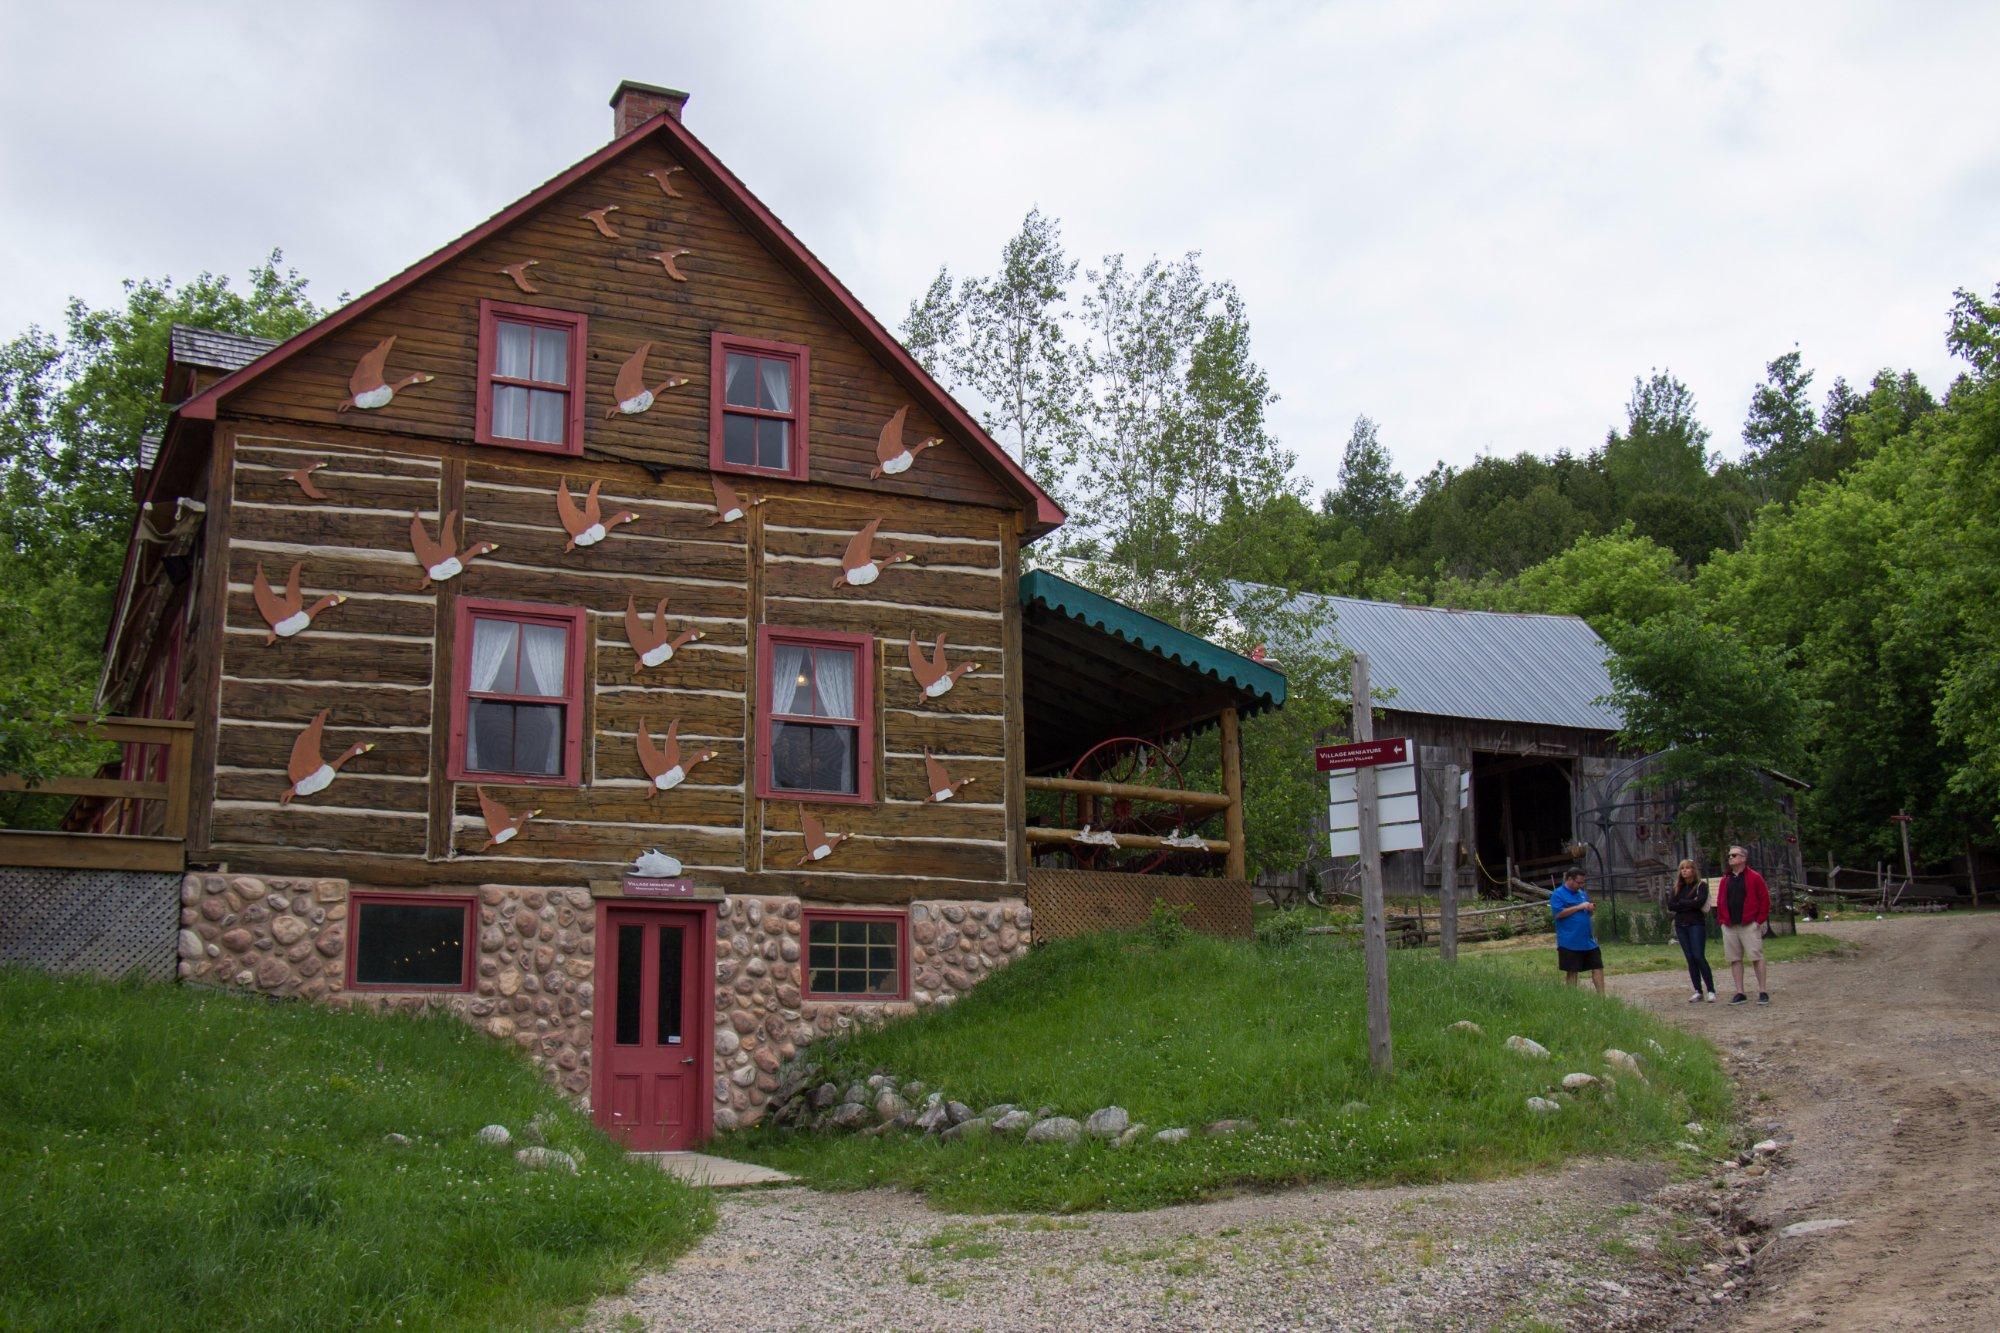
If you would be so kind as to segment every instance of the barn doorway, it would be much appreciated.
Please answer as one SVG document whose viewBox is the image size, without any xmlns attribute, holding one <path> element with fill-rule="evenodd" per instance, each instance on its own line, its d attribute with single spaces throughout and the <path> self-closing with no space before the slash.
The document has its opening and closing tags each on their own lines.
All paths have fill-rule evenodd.
<svg viewBox="0 0 2000 1333">
<path fill-rule="evenodd" d="M 1518 876 L 1532 883 L 1544 882 L 1550 872 L 1571 860 L 1566 849 L 1573 835 L 1573 760 L 1565 757 L 1474 752 L 1472 765 L 1475 838 L 1482 887 L 1498 892 L 1510 860 Z"/>
</svg>

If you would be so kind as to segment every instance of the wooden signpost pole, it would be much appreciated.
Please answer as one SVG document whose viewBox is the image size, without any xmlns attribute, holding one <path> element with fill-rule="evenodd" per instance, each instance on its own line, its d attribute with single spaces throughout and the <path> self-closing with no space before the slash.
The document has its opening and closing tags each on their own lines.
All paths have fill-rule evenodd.
<svg viewBox="0 0 2000 1333">
<path fill-rule="evenodd" d="M 1368 1036 L 1371 1065 L 1382 1076 L 1394 1074 L 1389 1010 L 1387 949 L 1377 796 L 1379 783 L 1374 765 L 1356 769 L 1356 807 L 1363 903 L 1363 932 Z M 1374 740 L 1368 658 L 1357 652 L 1352 669 L 1353 739 L 1359 743 Z"/>
<path fill-rule="evenodd" d="M 1460 771 L 1457 765 L 1446 767 L 1444 787 L 1447 797 L 1444 821 L 1440 891 L 1440 956 L 1447 962 L 1456 961 L 1458 941 L 1457 877 L 1460 825 L 1459 789 Z"/>
</svg>

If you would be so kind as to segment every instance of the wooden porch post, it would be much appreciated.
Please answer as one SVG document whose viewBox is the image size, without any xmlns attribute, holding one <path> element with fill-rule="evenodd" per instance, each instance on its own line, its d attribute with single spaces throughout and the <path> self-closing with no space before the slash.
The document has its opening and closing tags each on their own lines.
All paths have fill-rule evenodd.
<svg viewBox="0 0 2000 1333">
<path fill-rule="evenodd" d="M 1231 846 L 1225 860 L 1225 875 L 1238 880 L 1247 878 L 1244 830 L 1240 725 L 1236 708 L 1232 705 L 1223 709 L 1220 715 L 1221 770 L 1223 793 L 1230 800 L 1225 812 L 1225 837 Z"/>
</svg>

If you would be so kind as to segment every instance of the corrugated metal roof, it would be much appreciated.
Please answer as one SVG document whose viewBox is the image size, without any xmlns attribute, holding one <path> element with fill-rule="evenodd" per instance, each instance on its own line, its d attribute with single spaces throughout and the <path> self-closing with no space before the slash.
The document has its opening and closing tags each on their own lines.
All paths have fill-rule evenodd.
<svg viewBox="0 0 2000 1333">
<path fill-rule="evenodd" d="M 170 357 L 177 364 L 231 372 L 242 368 L 278 345 L 278 340 L 175 324 L 170 331 Z"/>
<path fill-rule="evenodd" d="M 1623 720 L 1611 706 L 1596 701 L 1612 691 L 1605 663 L 1611 651 L 1583 620 L 1573 616 L 1453 610 L 1303 593 L 1288 604 L 1289 611 L 1306 613 L 1315 625 L 1314 640 L 1322 646 L 1367 652 L 1374 688 L 1394 687 L 1395 693 L 1381 706 L 1402 712 L 1604 730 L 1618 730 Z"/>
</svg>

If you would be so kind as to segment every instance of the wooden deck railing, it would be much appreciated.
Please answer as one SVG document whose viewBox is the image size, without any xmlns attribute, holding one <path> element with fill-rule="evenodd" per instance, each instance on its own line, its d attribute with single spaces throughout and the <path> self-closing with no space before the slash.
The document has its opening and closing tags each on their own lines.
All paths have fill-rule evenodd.
<svg viewBox="0 0 2000 1333">
<path fill-rule="evenodd" d="M 162 806 L 158 834 L 136 834 L 0 829 L 0 866 L 178 871 L 185 867 L 185 841 L 190 812 L 193 723 L 123 717 L 78 720 L 79 729 L 92 739 L 165 748 L 164 777 L 160 780 L 57 776 L 33 780 L 10 774 L 0 774 L 0 790 L 80 797 L 107 802 L 159 802 Z"/>
<path fill-rule="evenodd" d="M 1239 802 L 1227 794 L 1084 779 L 1029 775 L 1025 781 L 1029 791 L 1044 791 L 1083 797 L 1086 814 L 1095 799 L 1124 799 L 1179 806 L 1204 817 L 1220 810 L 1231 817 L 1225 821 L 1233 829 L 1240 826 Z M 1198 850 L 1226 857 L 1228 874 L 1241 878 L 1241 852 L 1240 839 L 1201 838 Z M 1032 845 L 1073 845 L 1080 830 L 1030 825 L 1025 834 Z M 1167 849 L 1189 846 L 1188 842 L 1170 842 L 1164 836 L 1123 833 L 1116 834 L 1118 847 L 1142 850 Z"/>
</svg>

